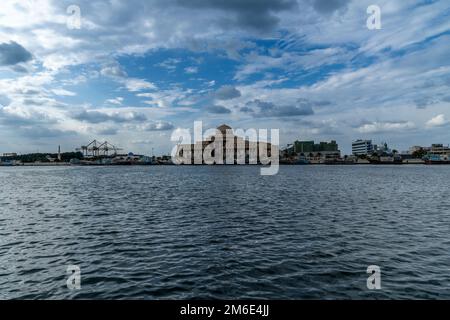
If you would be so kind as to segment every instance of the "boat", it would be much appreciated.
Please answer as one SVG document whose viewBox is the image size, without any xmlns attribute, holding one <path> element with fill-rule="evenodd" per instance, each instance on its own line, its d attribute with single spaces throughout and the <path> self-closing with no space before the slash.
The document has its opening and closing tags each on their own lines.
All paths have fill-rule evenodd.
<svg viewBox="0 0 450 320">
<path fill-rule="evenodd" d="M 450 160 L 449 155 L 430 154 L 426 156 L 423 159 L 427 165 L 437 165 L 450 164 Z"/>
<path fill-rule="evenodd" d="M 310 163 L 306 157 L 304 156 L 299 156 L 296 162 L 295 163 L 295 164 L 300 165 L 306 165 Z"/>
<path fill-rule="evenodd" d="M 18 166 L 22 165 L 22 162 L 21 161 L 13 160 L 0 160 L 0 166 Z"/>
</svg>

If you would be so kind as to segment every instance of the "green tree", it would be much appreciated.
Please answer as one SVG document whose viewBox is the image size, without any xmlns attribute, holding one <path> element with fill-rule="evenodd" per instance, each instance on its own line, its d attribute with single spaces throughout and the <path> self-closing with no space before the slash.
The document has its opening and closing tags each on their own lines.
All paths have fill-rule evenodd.
<svg viewBox="0 0 450 320">
<path fill-rule="evenodd" d="M 413 158 L 415 158 L 420 159 L 424 157 L 427 153 L 425 150 L 421 149 L 419 150 L 417 150 L 412 153 Z"/>
</svg>

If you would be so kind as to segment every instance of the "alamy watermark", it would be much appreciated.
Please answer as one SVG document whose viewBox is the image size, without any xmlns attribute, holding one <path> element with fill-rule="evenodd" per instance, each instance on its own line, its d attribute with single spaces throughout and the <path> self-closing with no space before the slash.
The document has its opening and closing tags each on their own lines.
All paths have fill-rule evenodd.
<svg viewBox="0 0 450 320">
<path fill-rule="evenodd" d="M 381 28 L 381 8 L 377 5 L 369 5 L 367 9 L 367 14 L 371 15 L 367 18 L 366 25 L 369 30 L 380 30 Z"/>
<path fill-rule="evenodd" d="M 180 164 L 199 165 L 203 164 L 212 165 L 246 165 L 244 164 L 253 165 L 259 164 L 264 166 L 261 169 L 261 175 L 274 175 L 278 173 L 279 167 L 279 129 L 270 129 L 270 142 L 269 140 L 269 129 L 232 129 L 225 125 L 215 129 L 208 129 L 204 131 L 202 121 L 194 122 L 193 138 L 189 129 L 178 129 L 173 132 L 171 137 L 171 141 L 179 143 L 172 149 L 172 160 L 174 164 Z"/>
<path fill-rule="evenodd" d="M 67 28 L 71 30 L 76 29 L 81 29 L 81 9 L 79 6 L 75 5 L 71 5 L 67 7 L 66 11 L 69 16 L 68 17 L 66 22 Z"/>
<path fill-rule="evenodd" d="M 367 288 L 370 290 L 375 290 L 373 289 L 380 290 L 381 288 L 381 270 L 379 266 L 375 265 L 369 265 L 367 269 L 367 273 L 371 275 L 367 278 Z"/>
<path fill-rule="evenodd" d="M 66 282 L 67 288 L 70 290 L 80 290 L 81 288 L 81 270 L 79 266 L 75 265 L 70 265 L 67 267 L 67 271 L 66 271 L 69 276 Z"/>
</svg>

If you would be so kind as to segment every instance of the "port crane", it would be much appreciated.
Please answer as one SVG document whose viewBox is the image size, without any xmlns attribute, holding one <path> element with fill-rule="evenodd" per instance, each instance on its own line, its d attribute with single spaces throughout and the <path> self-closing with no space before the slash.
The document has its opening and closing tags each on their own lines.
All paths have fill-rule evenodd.
<svg viewBox="0 0 450 320">
<path fill-rule="evenodd" d="M 118 151 L 119 151 L 123 149 L 117 147 L 106 141 L 104 142 L 100 142 L 96 140 L 92 140 L 89 144 L 76 149 L 76 151 L 82 152 L 84 157 L 93 157 L 108 156 L 112 156 L 116 155 Z"/>
</svg>

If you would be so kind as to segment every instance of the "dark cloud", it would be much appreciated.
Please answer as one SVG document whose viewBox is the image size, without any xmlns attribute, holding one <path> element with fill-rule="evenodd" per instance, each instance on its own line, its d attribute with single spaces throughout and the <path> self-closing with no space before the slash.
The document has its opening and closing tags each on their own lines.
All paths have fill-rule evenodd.
<svg viewBox="0 0 450 320">
<path fill-rule="evenodd" d="M 109 121 L 117 123 L 132 122 L 142 122 L 147 120 L 147 118 L 144 114 L 140 113 L 133 112 L 123 113 L 118 113 L 118 112 L 111 114 L 107 114 L 102 112 L 96 111 L 89 111 L 85 110 L 80 112 L 73 115 L 72 118 L 81 121 L 95 124 Z"/>
<path fill-rule="evenodd" d="M 13 41 L 12 42 L 0 44 L 0 66 L 11 66 L 32 60 L 32 54 L 19 44 Z"/>
<path fill-rule="evenodd" d="M 158 122 L 150 123 L 149 123 L 144 126 L 144 130 L 147 131 L 164 131 L 171 130 L 175 128 L 173 124 L 169 122 L 161 121 L 156 121 Z"/>
<path fill-rule="evenodd" d="M 45 106 L 59 108 L 64 108 L 68 106 L 64 103 L 60 102 L 53 99 L 37 96 L 39 94 L 32 90 L 25 90 L 23 94 L 24 96 L 28 96 L 29 97 L 23 99 L 21 103 L 25 106 Z"/>
<path fill-rule="evenodd" d="M 28 105 L 41 106 L 47 103 L 48 101 L 48 99 L 43 99 L 37 98 L 39 99 L 29 98 L 25 98 L 22 103 L 25 105 Z"/>
<path fill-rule="evenodd" d="M 19 88 L 15 90 L 14 89 L 14 93 L 22 95 L 38 95 L 40 92 L 40 90 L 33 88 Z"/>
<path fill-rule="evenodd" d="M 77 133 L 73 131 L 65 131 L 57 129 L 52 129 L 51 126 L 57 123 L 57 119 L 53 118 L 44 112 L 30 110 L 26 115 L 11 112 L 4 108 L 0 108 L 0 124 L 10 128 L 19 135 L 32 140 L 42 138 L 51 138 L 72 135 L 76 135 Z"/>
<path fill-rule="evenodd" d="M 30 139 L 49 138 L 53 138 L 65 136 L 71 136 L 76 135 L 78 134 L 74 131 L 64 131 L 56 129 L 52 129 L 44 126 L 34 126 L 30 127 L 24 127 L 19 129 L 20 134 Z"/>
<path fill-rule="evenodd" d="M 272 30 L 277 27 L 280 19 L 276 15 L 276 13 L 294 9 L 297 5 L 297 0 L 231 0 L 175 0 L 178 5 L 198 10 L 205 9 L 213 9 L 227 12 L 231 17 L 227 24 L 232 26 L 255 30 L 264 32 Z"/>
<path fill-rule="evenodd" d="M 0 123 L 4 125 L 16 127 L 19 126 L 29 126 L 40 125 L 44 126 L 53 124 L 58 123 L 56 119 L 50 117 L 50 116 L 43 112 L 34 111 L 30 110 L 28 115 L 22 115 L 17 113 L 9 112 L 4 108 L 0 108 Z"/>
<path fill-rule="evenodd" d="M 17 65 L 15 65 L 11 67 L 11 70 L 15 71 L 13 72 L 22 73 L 28 73 L 28 69 L 25 67 L 19 64 Z"/>
<path fill-rule="evenodd" d="M 7 106 L 11 103 L 11 101 L 9 97 L 5 95 L 0 95 L 0 114 L 2 111 L 2 107 Z"/>
<path fill-rule="evenodd" d="M 247 102 L 245 106 L 241 108 L 241 111 L 248 113 L 252 113 L 256 117 L 286 117 L 305 116 L 314 114 L 313 106 L 317 106 L 317 103 L 304 99 L 298 100 L 296 104 L 292 105 L 276 105 L 271 102 L 267 102 L 257 99 L 252 101 Z"/>
<path fill-rule="evenodd" d="M 246 113 L 251 113 L 255 111 L 253 109 L 246 106 L 243 107 L 242 108 L 241 106 L 240 111 Z"/>
<path fill-rule="evenodd" d="M 349 2 L 351 2 L 348 0 L 314 0 L 313 6 L 316 11 L 320 13 L 327 14 L 331 13 L 342 8 L 346 7 Z"/>
<path fill-rule="evenodd" d="M 213 105 L 205 108 L 206 111 L 213 114 L 227 114 L 231 113 L 231 110 L 223 106 L 217 105 Z"/>
<path fill-rule="evenodd" d="M 220 100 L 228 100 L 240 97 L 241 96 L 241 92 L 233 86 L 229 85 L 225 85 L 218 89 L 215 93 L 215 97 Z"/>
<path fill-rule="evenodd" d="M 421 97 L 423 98 L 419 98 L 414 101 L 415 104 L 418 109 L 425 109 L 429 106 L 439 102 L 434 99 L 429 97 Z"/>
<path fill-rule="evenodd" d="M 106 128 L 98 130 L 96 132 L 101 135 L 116 135 L 118 133 L 118 129 L 116 128 Z"/>
<path fill-rule="evenodd" d="M 280 106 L 275 108 L 271 110 L 266 114 L 269 116 L 282 117 L 299 116 L 310 115 L 314 114 L 314 113 L 311 107 L 304 107 L 296 105 L 289 105 L 285 106 Z"/>
</svg>

